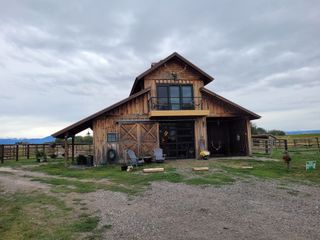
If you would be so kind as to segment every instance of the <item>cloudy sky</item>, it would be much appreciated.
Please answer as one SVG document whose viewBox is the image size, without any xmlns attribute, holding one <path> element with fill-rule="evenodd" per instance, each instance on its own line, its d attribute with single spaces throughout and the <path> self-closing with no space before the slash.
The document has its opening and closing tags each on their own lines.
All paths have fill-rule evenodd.
<svg viewBox="0 0 320 240">
<path fill-rule="evenodd" d="M 261 115 L 262 119 L 255 122 L 260 126 L 269 129 L 297 130 L 302 129 L 320 129 L 320 1 L 269 0 L 261 1 L 164 0 L 160 1 L 89 1 L 76 0 L 28 1 L 0 0 L 0 137 L 44 137 L 78 120 L 128 96 L 135 77 L 155 62 L 176 51 L 216 78 L 207 88 Z"/>
</svg>

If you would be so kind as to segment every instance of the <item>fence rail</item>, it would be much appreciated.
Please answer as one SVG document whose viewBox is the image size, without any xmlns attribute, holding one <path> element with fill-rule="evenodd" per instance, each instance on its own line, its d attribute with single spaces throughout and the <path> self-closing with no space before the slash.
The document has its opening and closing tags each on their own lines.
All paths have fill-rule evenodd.
<svg viewBox="0 0 320 240">
<path fill-rule="evenodd" d="M 65 152 L 63 144 L 0 144 L 0 162 L 3 163 L 8 160 L 15 160 L 17 161 L 23 159 L 36 158 L 37 151 L 42 151 L 48 156 L 53 158 L 56 157 L 63 157 Z M 93 153 L 93 148 L 92 144 L 75 144 L 74 147 L 75 156 L 80 154 L 87 155 Z M 72 152 L 72 148 L 69 148 L 69 152 L 68 156 L 71 156 Z"/>
<path fill-rule="evenodd" d="M 320 153 L 320 144 L 319 139 L 318 137 L 308 138 L 286 139 L 275 139 L 271 138 L 267 139 L 255 138 L 253 136 L 252 141 L 252 153 L 255 154 L 260 154 L 271 155 L 274 149 L 275 150 L 279 150 L 288 151 L 292 152 L 297 151 L 301 152 L 306 151 L 319 151 Z"/>
</svg>

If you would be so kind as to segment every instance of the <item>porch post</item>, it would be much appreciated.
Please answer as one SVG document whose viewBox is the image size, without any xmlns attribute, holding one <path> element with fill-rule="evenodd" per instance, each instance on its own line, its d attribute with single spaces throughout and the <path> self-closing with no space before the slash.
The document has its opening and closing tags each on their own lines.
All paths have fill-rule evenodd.
<svg viewBox="0 0 320 240">
<path fill-rule="evenodd" d="M 72 164 L 74 164 L 74 160 L 75 150 L 74 144 L 75 138 L 74 134 L 72 137 Z"/>
<path fill-rule="evenodd" d="M 194 126 L 195 132 L 195 158 L 199 158 L 200 150 L 200 141 L 203 141 L 205 149 L 208 149 L 207 140 L 207 126 L 206 117 L 200 117 L 196 119 L 194 124 L 196 125 Z"/>
<path fill-rule="evenodd" d="M 65 149 L 64 153 L 64 157 L 65 167 L 68 167 L 69 165 L 68 159 L 69 151 L 68 140 L 68 136 L 69 135 L 65 134 L 64 139 L 64 149 Z"/>
<path fill-rule="evenodd" d="M 250 157 L 252 154 L 252 139 L 251 126 L 250 119 L 247 118 L 246 121 L 246 128 L 247 142 L 248 144 L 247 153 Z"/>
</svg>

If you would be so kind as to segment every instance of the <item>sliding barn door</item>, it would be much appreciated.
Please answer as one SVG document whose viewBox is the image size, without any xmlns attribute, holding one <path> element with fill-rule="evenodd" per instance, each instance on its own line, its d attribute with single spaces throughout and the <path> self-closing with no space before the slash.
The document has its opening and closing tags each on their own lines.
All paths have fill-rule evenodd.
<svg viewBox="0 0 320 240">
<path fill-rule="evenodd" d="M 153 151 L 158 145 L 158 124 L 150 123 L 148 124 L 140 124 L 140 144 L 139 148 L 140 156 L 151 156 L 153 155 Z"/>
<path fill-rule="evenodd" d="M 149 156 L 153 156 L 153 149 L 158 146 L 158 123 L 126 123 L 120 125 L 120 143 L 119 141 L 120 149 L 120 155 L 125 153 L 125 151 L 129 149 L 133 150 L 138 157 Z M 125 157 L 123 154 L 123 159 Z"/>
</svg>

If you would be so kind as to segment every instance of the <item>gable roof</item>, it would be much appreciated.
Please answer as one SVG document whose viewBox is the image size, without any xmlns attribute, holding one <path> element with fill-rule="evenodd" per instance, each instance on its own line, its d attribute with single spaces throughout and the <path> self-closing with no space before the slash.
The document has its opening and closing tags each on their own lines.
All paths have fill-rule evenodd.
<svg viewBox="0 0 320 240">
<path fill-rule="evenodd" d="M 63 129 L 51 135 L 56 138 L 64 138 L 65 135 L 71 136 L 76 134 L 90 127 L 92 127 L 92 123 L 94 119 L 126 103 L 150 91 L 150 88 L 148 88 L 143 90 L 120 101 L 106 108 L 87 117 Z"/>
<path fill-rule="evenodd" d="M 199 90 L 201 91 L 220 100 L 229 104 L 243 112 L 244 112 L 249 116 L 251 120 L 256 119 L 262 118 L 261 117 L 261 116 L 239 105 L 217 94 L 211 91 L 210 90 L 203 87 Z"/>
<path fill-rule="evenodd" d="M 173 58 L 177 58 L 194 69 L 194 70 L 198 72 L 202 75 L 204 76 L 204 83 L 205 85 L 209 83 L 214 80 L 214 78 L 195 65 L 185 58 L 176 52 L 173 53 L 164 59 L 155 64 L 150 68 L 136 77 L 135 81 L 131 90 L 130 95 L 134 94 L 136 91 L 136 87 L 137 87 L 139 82 L 147 75 L 153 71 L 157 69 Z"/>
</svg>

